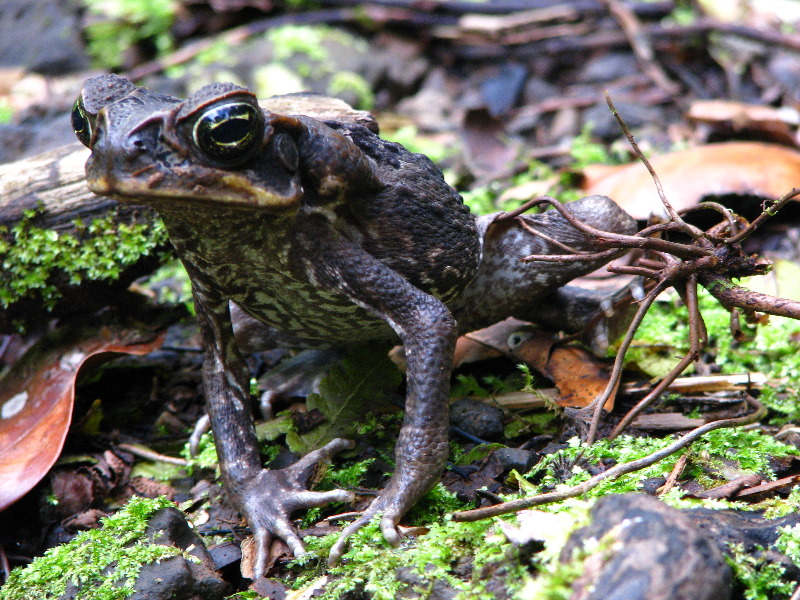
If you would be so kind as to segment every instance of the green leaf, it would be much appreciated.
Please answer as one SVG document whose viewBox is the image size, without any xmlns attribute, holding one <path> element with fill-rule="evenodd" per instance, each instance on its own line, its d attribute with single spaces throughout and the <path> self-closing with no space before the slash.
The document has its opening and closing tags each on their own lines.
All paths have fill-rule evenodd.
<svg viewBox="0 0 800 600">
<path fill-rule="evenodd" d="M 306 404 L 309 410 L 317 409 L 325 416 L 326 421 L 308 432 L 302 434 L 292 431 L 287 434 L 286 439 L 290 449 L 295 452 L 304 453 L 322 446 L 337 437 L 347 437 L 355 434 L 360 423 L 364 421 L 368 412 L 387 406 L 385 399 L 387 395 L 395 391 L 400 384 L 401 376 L 397 368 L 388 357 L 384 346 L 363 346 L 351 350 L 340 365 L 336 367 L 321 381 L 319 394 L 313 394 L 308 397 Z"/>
</svg>

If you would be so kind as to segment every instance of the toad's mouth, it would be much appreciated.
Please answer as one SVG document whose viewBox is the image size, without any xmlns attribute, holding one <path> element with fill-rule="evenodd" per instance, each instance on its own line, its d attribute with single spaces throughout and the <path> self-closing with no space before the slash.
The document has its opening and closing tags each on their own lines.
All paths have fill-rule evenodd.
<svg viewBox="0 0 800 600">
<path fill-rule="evenodd" d="M 92 155 L 86 165 L 87 187 L 95 194 L 106 196 L 125 203 L 150 205 L 157 209 L 162 206 L 179 202 L 196 206 L 211 206 L 250 209 L 271 213 L 282 214 L 296 210 L 303 195 L 302 186 L 295 180 L 286 180 L 280 188 L 259 182 L 251 171 L 233 172 L 195 166 L 190 169 L 176 169 L 165 172 L 154 167 L 143 169 L 129 175 L 117 176 L 102 167 L 101 161 Z"/>
</svg>

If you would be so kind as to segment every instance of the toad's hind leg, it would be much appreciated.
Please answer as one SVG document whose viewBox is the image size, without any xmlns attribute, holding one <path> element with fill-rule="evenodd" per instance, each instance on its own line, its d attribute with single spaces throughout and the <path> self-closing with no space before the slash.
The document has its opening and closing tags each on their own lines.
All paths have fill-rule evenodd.
<svg viewBox="0 0 800 600">
<path fill-rule="evenodd" d="M 485 327 L 511 316 L 528 321 L 539 322 L 543 318 L 549 323 L 558 322 L 561 328 L 580 329 L 580 315 L 575 314 L 575 309 L 590 305 L 589 296 L 554 292 L 574 278 L 590 273 L 609 261 L 611 257 L 574 261 L 521 263 L 519 258 L 535 254 L 566 254 L 565 246 L 580 252 L 596 252 L 602 249 L 595 242 L 593 237 L 577 229 L 554 209 L 541 214 L 520 216 L 527 228 L 543 234 L 536 235 L 527 230 L 516 219 L 496 220 L 503 212 L 479 217 L 477 224 L 483 239 L 483 256 L 476 276 L 459 297 L 449 304 L 462 332 Z M 565 205 L 575 218 L 599 230 L 622 234 L 633 234 L 636 230 L 636 221 L 609 198 L 602 196 L 590 196 Z"/>
</svg>

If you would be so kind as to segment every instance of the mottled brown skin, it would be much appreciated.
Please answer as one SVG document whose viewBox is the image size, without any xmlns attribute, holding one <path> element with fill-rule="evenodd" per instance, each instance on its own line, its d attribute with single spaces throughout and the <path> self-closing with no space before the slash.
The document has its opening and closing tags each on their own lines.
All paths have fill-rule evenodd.
<svg viewBox="0 0 800 600">
<path fill-rule="evenodd" d="M 340 344 L 399 338 L 406 350 L 408 380 L 405 418 L 396 448 L 397 468 L 386 487 L 359 519 L 347 527 L 330 555 L 333 563 L 343 554 L 345 539 L 380 511 L 382 533 L 391 543 L 399 543 L 398 522 L 411 506 L 436 483 L 446 460 L 449 369 L 458 326 L 448 303 L 470 327 L 490 322 L 499 313 L 535 313 L 535 303 L 570 279 L 598 267 L 596 263 L 573 267 L 519 268 L 516 259 L 541 242 L 487 216 L 476 221 L 430 160 L 382 139 L 361 124 L 259 112 L 253 117 L 254 95 L 229 83 L 208 86 L 184 101 L 139 88 L 116 76 L 102 76 L 85 82 L 77 133 L 93 152 L 86 168 L 91 191 L 123 201 L 152 205 L 160 214 L 192 281 L 195 303 L 208 353 L 204 367 L 206 395 L 224 482 L 231 496 L 248 519 L 257 543 L 256 573 L 263 572 L 272 536 L 283 538 L 297 555 L 304 549 L 288 518 L 292 510 L 352 499 L 349 491 L 311 492 L 303 487 L 315 462 L 351 445 L 338 439 L 289 468 L 273 472 L 262 467 L 249 407 L 249 375 L 233 335 L 229 303 L 291 339 Z M 232 161 L 205 152 L 195 138 L 196 124 L 219 105 L 233 102 L 242 107 L 259 136 L 248 152 Z M 606 198 L 575 203 L 580 216 L 607 230 L 631 232 L 633 220 Z M 531 216 L 553 236 L 572 235 L 576 247 L 591 248 L 591 242 L 552 214 L 545 221 Z M 508 312 L 496 302 L 515 296 L 515 285 L 526 288 Z M 480 297 L 499 286 L 504 288 L 488 311 Z M 491 253 L 482 258 L 483 239 Z"/>
</svg>

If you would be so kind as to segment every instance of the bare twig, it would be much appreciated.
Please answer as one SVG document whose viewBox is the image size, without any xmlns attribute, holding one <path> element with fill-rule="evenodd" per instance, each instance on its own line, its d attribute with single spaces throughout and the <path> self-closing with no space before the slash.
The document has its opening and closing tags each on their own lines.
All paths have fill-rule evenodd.
<svg viewBox="0 0 800 600">
<path fill-rule="evenodd" d="M 586 442 L 590 445 L 595 439 L 602 409 L 606 402 L 617 387 L 622 375 L 625 354 L 633 340 L 635 333 L 655 299 L 669 284 L 665 281 L 661 281 L 652 289 L 642 301 L 627 331 L 624 339 L 620 346 L 605 390 L 591 404 L 580 410 L 578 414 L 591 414 L 591 422 Z"/>
<path fill-rule="evenodd" d="M 688 352 L 658 384 L 627 413 L 610 434 L 608 439 L 613 440 L 631 423 L 640 412 L 661 396 L 669 387 L 683 372 L 687 368 L 698 359 L 700 352 L 707 342 L 707 334 L 704 322 L 698 308 L 697 287 L 697 275 L 693 274 L 689 276 L 682 296 L 686 305 L 689 316 L 689 327 L 690 343 Z"/>
<path fill-rule="evenodd" d="M 619 114 L 611 98 L 609 93 L 605 90 L 604 95 L 607 104 L 613 115 L 620 125 L 637 157 L 645 166 L 650 174 L 656 187 L 658 195 L 668 214 L 671 220 L 677 224 L 681 230 L 694 239 L 702 238 L 705 234 L 700 229 L 685 222 L 675 210 L 666 197 L 661 183 L 659 178 L 648 159 L 643 154 L 629 129 L 624 121 Z"/>
<path fill-rule="evenodd" d="M 663 485 L 657 490 L 657 495 L 662 495 L 668 492 L 674 486 L 684 469 L 691 454 L 689 451 L 680 456 Z"/>
<path fill-rule="evenodd" d="M 180 466 L 187 466 L 190 462 L 184 459 L 161 454 L 143 446 L 124 443 L 120 443 L 117 447 L 136 456 L 155 462 L 160 462 Z"/>
<path fill-rule="evenodd" d="M 572 213 L 568 206 L 549 196 L 540 196 L 525 203 L 518 208 L 497 217 L 494 221 L 498 222 L 514 218 L 533 207 L 542 204 L 548 204 L 560 213 L 567 221 L 571 225 L 583 233 L 593 238 L 595 243 L 602 248 L 613 248 L 617 250 L 629 248 L 645 249 L 666 252 L 684 258 L 712 257 L 713 253 L 710 249 L 696 246 L 672 242 L 657 238 L 645 237 L 654 229 L 650 228 L 635 235 L 628 235 L 605 231 L 592 227 L 576 218 Z M 530 255 L 524 261 L 543 260 L 552 260 L 545 257 L 553 255 Z M 662 231 L 668 228 L 658 227 L 655 231 Z M 675 228 L 679 227 L 676 223 Z"/>
<path fill-rule="evenodd" d="M 731 283 L 730 279 L 710 272 L 700 272 L 699 281 L 728 311 L 735 307 L 739 307 L 749 313 L 758 312 L 800 320 L 800 302 L 784 298 L 780 298 L 746 289 Z"/>
<path fill-rule="evenodd" d="M 753 397 L 747 397 L 748 404 L 755 409 L 751 414 L 741 417 L 717 420 L 700 426 L 681 437 L 670 445 L 643 458 L 617 465 L 571 488 L 511 501 L 488 507 L 454 513 L 453 517 L 455 521 L 475 521 L 580 496 L 595 488 L 604 481 L 616 479 L 621 476 L 650 466 L 684 448 L 706 433 L 721 428 L 737 427 L 757 422 L 767 414 L 767 409 Z"/>
<path fill-rule="evenodd" d="M 765 206 L 762 213 L 747 227 L 736 235 L 726 239 L 726 244 L 731 245 L 736 244 L 742 241 L 755 231 L 764 221 L 773 216 L 790 200 L 800 195 L 800 189 L 793 188 L 772 205 L 768 207 Z"/>
<path fill-rule="evenodd" d="M 719 203 L 711 201 L 704 201 L 697 205 L 680 211 L 680 214 L 683 216 L 690 212 L 708 209 L 714 210 L 722 214 L 728 223 L 730 235 L 736 235 L 738 232 L 738 224 L 731 210 Z"/>
<path fill-rule="evenodd" d="M 610 12 L 621 28 L 629 42 L 631 47 L 643 70 L 652 81 L 668 94 L 673 95 L 678 93 L 680 86 L 671 80 L 656 61 L 655 56 L 647 35 L 643 30 L 637 18 L 631 9 L 618 0 L 603 0 Z"/>
</svg>

